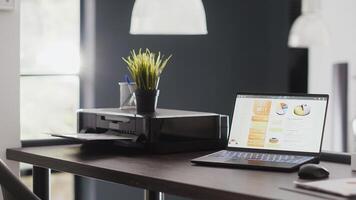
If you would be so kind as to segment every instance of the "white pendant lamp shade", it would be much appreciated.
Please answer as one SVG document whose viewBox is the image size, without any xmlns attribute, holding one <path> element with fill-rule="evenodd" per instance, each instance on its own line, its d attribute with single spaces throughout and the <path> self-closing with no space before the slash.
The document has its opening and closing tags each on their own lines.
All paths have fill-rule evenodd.
<svg viewBox="0 0 356 200">
<path fill-rule="evenodd" d="M 316 14 L 311 14 L 307 15 L 303 15 L 298 18 L 294 23 L 292 27 L 290 32 L 288 44 L 290 47 L 299 48 L 307 48 L 313 46 L 324 46 L 328 45 L 328 32 L 324 24 L 320 18 L 321 17 Z"/>
<path fill-rule="evenodd" d="M 320 0 L 302 0 L 302 15 L 297 18 L 293 24 L 289 34 L 289 38 L 288 43 L 289 47 L 298 48 L 308 48 L 312 46 L 327 46 L 329 43 L 329 34 L 327 29 L 320 14 Z"/>
<path fill-rule="evenodd" d="M 202 0 L 136 0 L 132 11 L 130 33 L 133 34 L 160 35 L 200 35 L 207 34 L 207 27 L 205 10 L 203 5 Z"/>
</svg>

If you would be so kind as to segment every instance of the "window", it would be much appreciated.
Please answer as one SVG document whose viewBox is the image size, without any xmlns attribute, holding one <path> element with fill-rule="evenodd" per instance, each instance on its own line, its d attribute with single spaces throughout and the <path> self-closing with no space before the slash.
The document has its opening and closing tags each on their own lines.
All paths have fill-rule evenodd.
<svg viewBox="0 0 356 200">
<path fill-rule="evenodd" d="M 79 76 L 78 76 L 80 65 L 80 0 L 23 0 L 21 3 L 21 29 L 20 38 L 21 44 L 20 51 L 21 67 L 20 65 L 21 81 L 20 110 L 21 114 L 21 137 L 23 140 L 30 139 L 41 139 L 49 137 L 42 133 L 55 132 L 76 132 L 76 111 L 79 107 Z"/>
</svg>

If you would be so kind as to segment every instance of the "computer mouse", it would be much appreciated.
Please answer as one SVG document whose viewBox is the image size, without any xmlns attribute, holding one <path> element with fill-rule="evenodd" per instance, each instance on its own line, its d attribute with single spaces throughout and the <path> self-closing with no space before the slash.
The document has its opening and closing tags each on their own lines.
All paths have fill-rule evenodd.
<svg viewBox="0 0 356 200">
<path fill-rule="evenodd" d="M 306 164 L 302 166 L 301 166 L 298 173 L 299 177 L 299 178 L 304 179 L 323 179 L 328 177 L 329 175 L 329 171 L 325 168 L 319 165 L 315 164 Z"/>
</svg>

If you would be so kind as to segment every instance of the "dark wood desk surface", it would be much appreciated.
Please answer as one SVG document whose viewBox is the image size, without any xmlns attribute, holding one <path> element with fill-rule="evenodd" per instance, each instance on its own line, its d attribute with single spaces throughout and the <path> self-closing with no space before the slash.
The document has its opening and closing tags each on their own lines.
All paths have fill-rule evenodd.
<svg viewBox="0 0 356 200">
<path fill-rule="evenodd" d="M 208 152 L 180 153 L 181 154 L 159 155 L 126 154 L 118 153 L 85 153 L 81 150 L 79 145 L 66 145 L 62 146 L 38 147 L 11 149 L 7 149 L 7 159 L 27 163 L 41 167 L 75 174 L 80 176 L 84 176 L 127 185 L 198 199 L 217 199 L 221 200 L 244 199 L 319 199 L 323 197 L 330 199 L 341 199 L 337 197 L 310 192 L 308 195 L 279 189 L 282 187 L 293 188 L 293 181 L 298 180 L 297 173 L 285 173 L 211 167 L 199 166 L 194 166 L 190 163 L 190 159 L 207 154 Z M 356 176 L 356 173 L 352 173 L 349 165 L 324 162 L 320 163 L 331 171 L 331 178 L 343 178 Z"/>
</svg>

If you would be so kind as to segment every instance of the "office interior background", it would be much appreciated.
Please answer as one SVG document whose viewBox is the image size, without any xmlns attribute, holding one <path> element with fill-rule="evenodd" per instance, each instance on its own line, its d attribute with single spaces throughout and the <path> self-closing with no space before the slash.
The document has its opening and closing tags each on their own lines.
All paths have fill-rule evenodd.
<svg viewBox="0 0 356 200">
<path fill-rule="evenodd" d="M 312 93 L 326 93 L 331 95 L 323 145 L 323 151 L 354 152 L 356 147 L 355 143 L 356 125 L 356 65 L 356 0 L 321 0 L 321 7 L 319 13 L 328 33 L 327 44 L 310 46 L 303 48 L 292 48 L 287 45 L 291 28 L 296 19 L 301 15 L 302 0 L 203 0 L 206 15 L 208 31 L 208 35 L 133 35 L 129 33 L 131 16 L 134 0 L 16 0 L 14 9 L 10 11 L 0 11 L 0 90 L 2 94 L 0 102 L 2 131 L 1 150 L 9 147 L 45 145 L 54 141 L 45 132 L 75 132 L 77 123 L 75 111 L 80 108 L 119 107 L 119 91 L 118 84 L 128 72 L 121 58 L 127 55 L 131 49 L 147 48 L 173 55 L 172 61 L 162 77 L 160 87 L 159 107 L 214 112 L 232 115 L 234 101 L 237 92 Z M 143 190 L 135 188 L 78 177 L 63 173 L 54 173 L 52 181 L 53 199 L 84 199 L 88 200 L 105 199 L 139 199 L 143 194 Z M 22 175 L 22 180 L 31 185 L 31 168 L 25 165 L 18 166 L 15 162 L 9 162 L 12 169 L 17 169 Z M 170 196 L 166 199 L 183 199 L 179 197 Z M 4 150 L 0 153 L 4 160 Z"/>
</svg>

